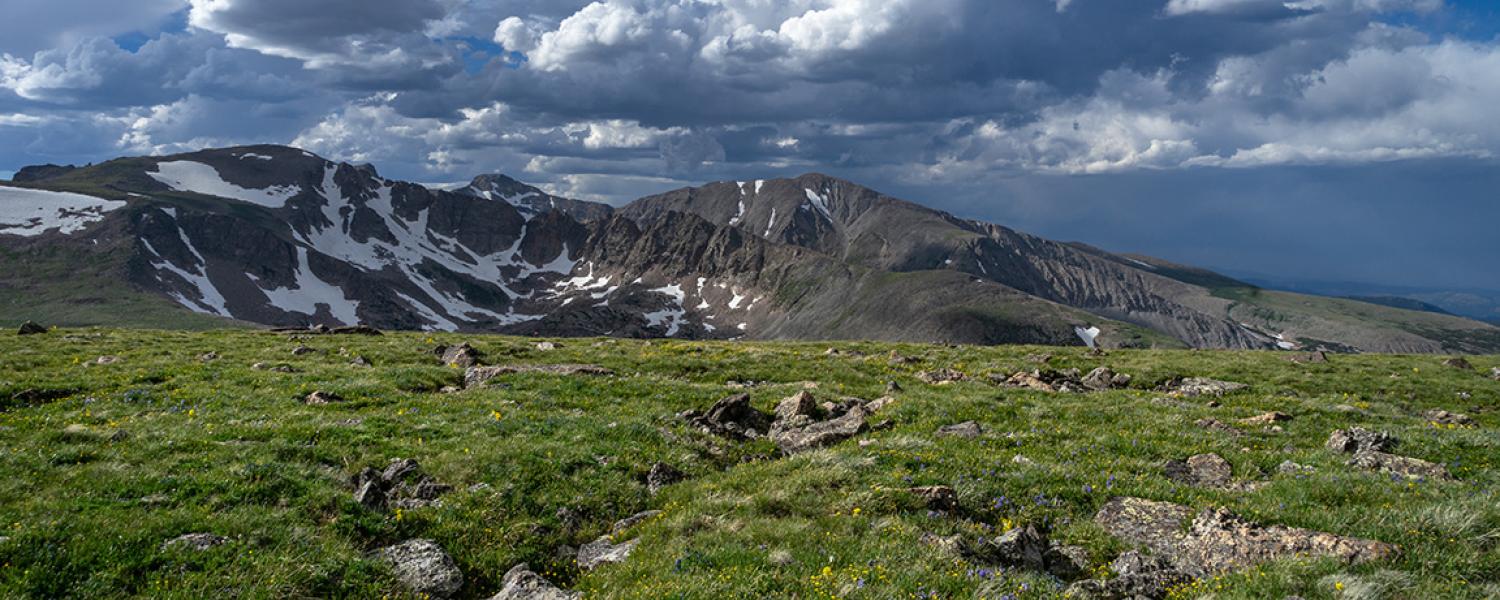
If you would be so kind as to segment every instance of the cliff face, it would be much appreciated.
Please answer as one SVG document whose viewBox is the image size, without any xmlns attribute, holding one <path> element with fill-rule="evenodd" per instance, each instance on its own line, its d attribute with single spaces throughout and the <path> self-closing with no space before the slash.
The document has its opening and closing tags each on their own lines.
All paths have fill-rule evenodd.
<svg viewBox="0 0 1500 600">
<path fill-rule="evenodd" d="M 88 167 L 27 169 L 27 181 L 1 188 L 0 241 L 6 260 L 55 248 L 113 265 L 95 273 L 105 285 L 114 276 L 136 290 L 198 313 L 275 326 L 365 324 L 386 328 L 485 331 L 534 334 L 696 338 L 871 339 L 981 343 L 1081 344 L 1094 327 L 1103 346 L 1181 344 L 1209 348 L 1323 347 L 1360 350 L 1500 349 L 1496 328 L 1456 318 L 1382 307 L 1379 320 L 1351 307 L 1281 301 L 1221 276 L 1152 259 L 1117 255 L 1078 244 L 1059 243 L 986 223 L 965 220 L 816 173 L 792 179 L 716 183 L 644 198 L 621 209 L 553 196 L 508 177 L 488 174 L 453 192 L 385 179 L 371 166 L 334 163 L 295 148 L 254 146 L 163 157 L 121 159 Z M 35 267 L 26 271 L 27 285 L 46 286 Z"/>
</svg>

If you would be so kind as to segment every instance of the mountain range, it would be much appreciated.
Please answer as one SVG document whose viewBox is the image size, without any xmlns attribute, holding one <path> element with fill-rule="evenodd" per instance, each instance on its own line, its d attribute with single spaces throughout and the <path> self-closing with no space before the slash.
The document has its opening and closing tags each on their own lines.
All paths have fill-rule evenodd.
<svg viewBox="0 0 1500 600">
<path fill-rule="evenodd" d="M 0 300 L 5 319 L 157 327 L 350 325 L 561 336 L 787 339 L 869 339 L 980 344 L 1023 343 L 1076 345 L 1403 352 L 1500 352 L 1500 328 L 1464 318 L 1379 303 L 1266 290 L 1207 270 L 1033 236 L 995 224 L 965 219 L 822 174 L 767 180 L 718 182 L 639 199 L 622 207 L 558 197 L 504 175 L 484 175 L 457 189 L 439 189 L 383 178 L 373 166 L 333 162 L 294 147 L 250 146 L 167 156 L 122 158 L 84 167 L 24 167 L 0 191 Z"/>
</svg>

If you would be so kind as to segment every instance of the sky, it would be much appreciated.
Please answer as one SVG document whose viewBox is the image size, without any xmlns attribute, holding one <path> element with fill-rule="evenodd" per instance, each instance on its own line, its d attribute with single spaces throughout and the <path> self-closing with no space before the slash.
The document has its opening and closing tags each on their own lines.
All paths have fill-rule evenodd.
<svg viewBox="0 0 1500 600">
<path fill-rule="evenodd" d="M 434 183 L 464 181 L 480 173 L 503 172 L 561 195 L 620 204 L 639 196 L 706 182 L 828 173 L 940 209 L 1054 238 L 1228 270 L 1289 278 L 1500 290 L 1500 4 L 1489 0 L 484 0 L 8 0 L 0 31 L 0 177 L 31 163 L 81 163 L 251 143 L 289 143 L 337 160 L 374 163 L 387 177 Z"/>
</svg>

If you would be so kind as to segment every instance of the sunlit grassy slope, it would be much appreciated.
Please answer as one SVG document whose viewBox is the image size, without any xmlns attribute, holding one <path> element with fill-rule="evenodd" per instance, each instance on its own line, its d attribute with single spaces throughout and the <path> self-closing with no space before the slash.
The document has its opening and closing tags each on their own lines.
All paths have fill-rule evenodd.
<svg viewBox="0 0 1500 600">
<path fill-rule="evenodd" d="M 460 597 L 488 598 L 511 565 L 524 561 L 556 583 L 592 598 L 761 598 L 1054 597 L 1061 584 L 1040 573 L 978 570 L 919 541 L 924 534 L 1036 523 L 1056 539 L 1086 547 L 1096 568 L 1127 547 L 1092 522 L 1095 511 L 1112 496 L 1137 496 L 1203 507 L 1224 506 L 1253 519 L 1399 543 L 1404 552 L 1394 561 L 1347 567 L 1325 561 L 1288 561 L 1183 588 L 1179 595 L 1224 598 L 1333 598 L 1363 589 L 1390 598 L 1479 598 L 1500 595 L 1500 501 L 1496 498 L 1500 384 L 1486 376 L 1500 358 L 1470 358 L 1479 372 L 1442 367 L 1438 356 L 1335 356 L 1327 364 L 1295 365 L 1279 353 L 1120 350 L 1098 358 L 1072 348 L 923 346 L 852 343 L 831 344 L 565 340 L 548 352 L 526 339 L 448 335 L 309 336 L 299 342 L 270 332 L 63 330 L 36 336 L 0 334 L 0 597 L 204 598 L 401 597 L 401 589 L 371 551 L 405 539 L 432 538 L 451 554 L 466 578 Z M 764 411 L 800 389 L 825 400 L 884 396 L 888 380 L 905 388 L 879 416 L 894 425 L 823 450 L 781 458 L 769 442 L 735 442 L 696 431 L 676 416 L 742 390 Z M 1447 464 L 1460 481 L 1411 483 L 1356 470 L 1322 447 L 1331 430 L 1353 425 L 1382 429 L 1401 437 L 1400 453 Z M 437 480 L 455 486 L 438 507 L 376 513 L 353 502 L 349 475 L 397 457 L 415 458 Z M 1052 353 L 1052 368 L 1109 366 L 1135 376 L 1131 389 L 1083 396 L 997 388 L 982 377 L 1036 367 L 1027 354 Z M 461 371 L 438 363 L 431 347 L 471 340 L 493 364 L 590 363 L 614 369 L 615 376 L 506 375 L 487 388 L 438 393 L 461 380 Z M 628 561 L 583 574 L 556 549 L 595 540 L 616 520 L 649 508 L 666 512 L 626 534 L 642 541 Z M 1233 462 L 1236 478 L 1270 481 L 1253 493 L 1204 490 L 1174 484 L 1162 477 L 1162 461 L 1215 451 Z M 1251 384 L 1212 407 L 1207 400 L 1158 401 L 1152 386 L 1181 375 L 1209 376 Z M 1271 410 L 1295 415 L 1280 433 L 1245 426 L 1241 438 L 1193 426 L 1203 416 L 1227 422 Z M 957 488 L 962 516 L 929 514 L 904 488 L 938 484 Z M 161 548 L 163 541 L 194 531 L 227 536 L 230 543 L 204 552 Z M 678 466 L 691 478 L 650 496 L 644 474 L 658 460 Z M 1469 428 L 1434 427 L 1419 415 L 1431 407 L 1468 413 L 1478 424 Z M 920 383 L 914 373 L 947 366 L 974 378 L 942 387 Z M 971 419 L 988 431 L 977 439 L 936 438 L 935 428 Z M 315 389 L 338 393 L 344 403 L 306 406 L 301 398 Z M 1276 466 L 1286 459 L 1317 467 L 1311 475 L 1278 475 Z M 293 365 L 295 374 L 253 369 L 256 362 Z M 919 362 L 894 365 L 887 357 L 893 349 Z M 354 355 L 368 357 L 374 367 L 350 366 Z M 120 362 L 87 365 L 105 354 Z M 318 352 L 293 356 L 300 343 Z"/>
</svg>

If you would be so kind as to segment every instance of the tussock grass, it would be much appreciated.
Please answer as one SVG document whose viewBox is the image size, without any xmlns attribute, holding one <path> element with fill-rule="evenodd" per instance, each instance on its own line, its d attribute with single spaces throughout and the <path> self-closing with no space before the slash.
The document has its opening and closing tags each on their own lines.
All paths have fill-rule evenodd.
<svg viewBox="0 0 1500 600">
<path fill-rule="evenodd" d="M 986 348 L 864 343 L 712 343 L 672 341 L 558 340 L 558 350 L 538 351 L 533 340 L 506 337 L 412 334 L 289 337 L 253 331 L 177 331 L 63 330 L 33 337 L 0 336 L 0 580 L 0 598 L 400 597 L 401 591 L 371 551 L 414 536 L 435 539 L 465 571 L 464 597 L 489 597 L 508 568 L 523 560 L 555 582 L 597 598 L 883 598 L 1054 597 L 1060 583 L 1037 573 L 977 568 L 937 552 L 921 538 L 1033 523 L 1086 550 L 1098 569 L 1126 547 L 1091 522 L 1095 511 L 1112 496 L 1131 495 L 1204 507 L 1222 505 L 1253 519 L 1388 541 L 1404 549 L 1397 560 L 1354 568 L 1325 561 L 1287 561 L 1195 583 L 1176 592 L 1180 598 L 1484 598 L 1500 587 L 1500 498 L 1496 498 L 1500 384 L 1483 376 L 1500 358 L 1471 357 L 1479 372 L 1451 370 L 1431 356 L 1335 356 L 1329 364 L 1297 365 L 1272 352 L 1117 351 L 1100 358 L 1067 348 Z M 731 442 L 689 428 L 676 414 L 744 390 L 763 411 L 802 388 L 823 400 L 879 397 L 892 379 L 906 390 L 876 417 L 894 425 L 823 450 L 780 459 L 769 442 Z M 1331 430 L 1355 425 L 1388 431 L 1402 439 L 1398 453 L 1448 464 L 1459 482 L 1411 482 L 1354 470 L 1321 447 Z M 374 513 L 353 502 L 348 476 L 398 457 L 416 458 L 435 479 L 455 486 L 438 507 Z M 442 395 L 440 388 L 461 383 L 461 372 L 437 363 L 432 346 L 469 340 L 495 363 L 593 363 L 615 370 L 615 377 L 505 375 L 486 388 Z M 982 376 L 1036 367 L 1026 356 L 1052 353 L 1051 368 L 1108 366 L 1136 377 L 1131 389 L 1084 396 L 994 388 Z M 642 542 L 628 561 L 583 574 L 556 549 L 595 540 L 616 520 L 648 508 L 665 512 L 626 533 Z M 1269 482 L 1251 493 L 1177 486 L 1162 476 L 1162 461 L 1215 451 L 1231 462 L 1237 479 Z M 1214 407 L 1205 399 L 1162 401 L 1153 386 L 1175 376 L 1208 376 L 1251 384 Z M 1239 438 L 1193 426 L 1204 416 L 1231 423 L 1272 409 L 1296 416 L 1278 432 L 1242 426 Z M 964 506 L 960 516 L 931 514 L 904 489 L 924 485 L 952 485 Z M 191 531 L 227 536 L 229 544 L 204 552 L 161 548 L 161 542 Z M 644 476 L 656 461 L 671 462 L 691 478 L 651 496 Z M 1431 407 L 1466 413 L 1478 422 L 1473 428 L 1436 427 L 1420 415 Z M 940 386 L 921 384 L 916 372 L 954 367 L 975 380 Z M 971 419 L 986 429 L 977 439 L 935 438 L 936 428 Z M 348 401 L 315 407 L 300 403 L 314 389 L 338 393 Z M 1278 474 L 1284 459 L 1312 466 L 1310 474 Z M 294 374 L 252 369 L 256 362 L 292 365 Z M 122 357 L 117 364 L 85 366 L 102 354 Z M 921 361 L 892 366 L 891 350 Z M 370 358 L 373 368 L 349 366 L 355 354 Z M 319 350 L 301 357 L 290 354 L 301 343 Z"/>
</svg>

